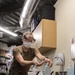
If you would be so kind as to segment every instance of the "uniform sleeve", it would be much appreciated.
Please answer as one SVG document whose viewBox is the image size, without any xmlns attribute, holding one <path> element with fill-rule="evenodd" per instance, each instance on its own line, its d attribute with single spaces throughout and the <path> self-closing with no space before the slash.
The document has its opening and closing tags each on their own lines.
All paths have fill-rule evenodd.
<svg viewBox="0 0 75 75">
<path fill-rule="evenodd" d="M 13 56 L 15 56 L 19 54 L 20 54 L 20 52 L 18 48 L 14 48 L 13 51 Z"/>
</svg>

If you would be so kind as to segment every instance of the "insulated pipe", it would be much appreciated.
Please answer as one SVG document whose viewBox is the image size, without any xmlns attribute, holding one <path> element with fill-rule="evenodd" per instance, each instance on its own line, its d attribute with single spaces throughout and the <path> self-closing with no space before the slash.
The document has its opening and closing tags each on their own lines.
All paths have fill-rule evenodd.
<svg viewBox="0 0 75 75">
<path fill-rule="evenodd" d="M 27 20 L 30 14 L 32 9 L 33 9 L 34 3 L 35 5 L 36 0 L 26 0 L 24 4 L 23 9 L 21 14 L 19 24 L 20 22 L 20 26 L 22 29 L 24 21 L 26 19 Z"/>
<path fill-rule="evenodd" d="M 41 0 L 38 0 L 34 9 L 30 15 L 28 19 L 27 26 L 29 26 L 31 19 L 38 5 L 40 1 Z"/>
<path fill-rule="evenodd" d="M 35 5 L 35 7 L 33 10 L 30 14 L 27 22 L 27 26 L 26 27 L 19 28 L 16 30 L 14 32 L 22 31 L 22 30 L 25 30 L 26 28 L 29 28 L 29 24 L 31 20 L 32 15 L 33 15 L 40 1 L 40 0 L 37 1 L 36 5 Z M 20 21 L 22 21 L 21 23 L 23 23 L 23 18 L 20 18 Z M 25 20 L 24 21 L 26 22 Z M 21 19 L 22 19 L 22 20 Z"/>
</svg>

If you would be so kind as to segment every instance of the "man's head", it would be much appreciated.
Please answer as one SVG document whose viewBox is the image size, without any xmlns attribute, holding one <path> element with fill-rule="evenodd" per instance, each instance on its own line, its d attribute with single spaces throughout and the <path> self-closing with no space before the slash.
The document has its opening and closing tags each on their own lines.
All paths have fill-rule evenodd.
<svg viewBox="0 0 75 75">
<path fill-rule="evenodd" d="M 31 44 L 31 43 L 35 42 L 35 40 L 32 33 L 30 32 L 25 32 L 24 34 L 23 32 L 23 37 L 22 38 L 23 44 L 25 47 L 29 47 Z"/>
</svg>

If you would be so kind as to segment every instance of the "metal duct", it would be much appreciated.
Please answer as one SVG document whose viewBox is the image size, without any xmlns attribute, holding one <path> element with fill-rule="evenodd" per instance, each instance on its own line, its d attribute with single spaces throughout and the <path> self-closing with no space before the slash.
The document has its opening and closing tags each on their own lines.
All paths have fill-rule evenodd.
<svg viewBox="0 0 75 75">
<path fill-rule="evenodd" d="M 22 27 L 24 26 L 24 22 L 25 24 L 27 23 L 27 20 L 32 10 L 34 5 L 35 4 L 36 0 L 26 0 L 23 7 L 22 13 L 21 14 L 19 23 L 20 23 L 20 25 Z M 26 21 L 25 20 L 26 20 Z M 26 23 L 25 23 L 26 22 Z"/>
</svg>

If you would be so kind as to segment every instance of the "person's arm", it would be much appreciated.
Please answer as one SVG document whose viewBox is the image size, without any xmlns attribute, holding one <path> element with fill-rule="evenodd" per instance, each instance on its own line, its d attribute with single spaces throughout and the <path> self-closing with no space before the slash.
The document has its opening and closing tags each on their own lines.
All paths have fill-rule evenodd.
<svg viewBox="0 0 75 75">
<path fill-rule="evenodd" d="M 19 54 L 15 56 L 15 58 L 22 66 L 29 65 L 33 65 L 35 63 L 32 61 L 28 61 L 24 60 L 21 54 Z"/>
<path fill-rule="evenodd" d="M 39 51 L 40 50 L 35 49 L 35 54 L 37 58 L 41 60 L 45 60 L 45 56 L 42 55 Z"/>
<path fill-rule="evenodd" d="M 37 57 L 42 61 L 48 62 L 50 67 L 52 67 L 53 63 L 52 60 L 47 58 L 40 53 L 39 50 L 35 49 L 35 53 L 36 57 Z"/>
<path fill-rule="evenodd" d="M 24 60 L 20 52 L 16 47 L 14 50 L 13 48 L 13 55 L 16 60 L 23 66 L 28 65 L 34 65 L 38 66 L 42 64 L 35 61 L 31 60 L 33 61 Z"/>
<path fill-rule="evenodd" d="M 24 60 L 22 56 L 19 54 L 16 56 L 15 55 L 15 59 L 23 66 L 28 65 L 33 65 L 40 66 L 44 63 L 43 62 L 39 63 L 38 62 L 31 60 L 33 61 Z"/>
</svg>

